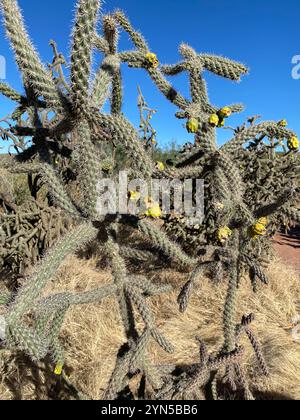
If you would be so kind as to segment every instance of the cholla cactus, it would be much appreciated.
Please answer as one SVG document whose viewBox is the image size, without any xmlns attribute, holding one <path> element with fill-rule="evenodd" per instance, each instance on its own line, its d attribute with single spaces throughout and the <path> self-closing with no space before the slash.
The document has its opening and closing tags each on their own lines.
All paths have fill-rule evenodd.
<svg viewBox="0 0 300 420">
<path fill-rule="evenodd" d="M 38 262 L 43 253 L 56 243 L 57 239 L 65 234 L 72 224 L 69 218 L 64 215 L 61 210 L 47 205 L 49 203 L 31 199 L 19 206 L 6 207 L 5 211 L 0 212 L 0 269 L 4 268 L 8 269 L 17 274 L 24 274 L 27 268 Z"/>
<path fill-rule="evenodd" d="M 61 69 L 63 62 L 53 42 L 55 59 L 48 69 L 43 65 L 26 32 L 22 16 L 16 0 L 1 0 L 5 24 L 24 82 L 26 96 L 22 96 L 7 85 L 0 87 L 2 93 L 16 101 L 18 118 L 22 117 L 25 109 L 33 113 L 34 118 L 7 129 L 10 134 L 32 137 L 32 145 L 15 158 L 3 163 L 8 170 L 39 174 L 56 204 L 73 220 L 74 228 L 53 247 L 37 266 L 35 272 L 27 279 L 14 296 L 4 296 L 1 301 L 7 310 L 1 321 L 1 334 L 7 348 L 18 348 L 38 361 L 48 355 L 52 357 L 57 375 L 63 371 L 64 352 L 58 337 L 67 311 L 73 305 L 93 304 L 113 295 L 116 299 L 127 340 L 117 356 L 116 365 L 104 397 L 115 400 L 128 387 L 133 376 L 140 375 L 145 379 L 153 398 L 203 397 L 204 387 L 210 382 L 214 397 L 218 399 L 218 382 L 220 377 L 233 388 L 240 387 L 248 400 L 253 398 L 244 372 L 242 360 L 243 350 L 238 344 L 243 331 L 249 337 L 264 373 L 268 373 L 257 341 L 248 327 L 252 319 L 246 318 L 237 326 L 235 309 L 242 270 L 248 266 L 253 283 L 258 278 L 264 283 L 268 282 L 262 270 L 261 241 L 266 241 L 265 237 L 252 238 L 248 231 L 263 217 L 275 218 L 282 209 L 297 221 L 300 213 L 290 204 L 296 193 L 278 195 L 278 190 L 273 190 L 272 202 L 249 201 L 249 186 L 256 188 L 252 180 L 247 179 L 245 165 L 260 164 L 253 157 L 265 137 L 281 142 L 286 139 L 291 150 L 287 159 L 296 159 L 294 133 L 277 123 L 269 122 L 242 128 L 226 146 L 219 148 L 216 139 L 216 130 L 224 126 L 231 113 L 243 111 L 241 105 L 223 105 L 219 107 L 210 104 L 203 74 L 205 70 L 231 80 L 237 80 L 248 71 L 244 65 L 221 57 L 198 53 L 189 46 L 181 45 L 180 50 L 183 60 L 176 65 L 160 67 L 158 58 L 122 12 L 118 11 L 102 18 L 103 36 L 96 34 L 100 5 L 100 0 L 79 0 L 73 33 L 69 85 L 64 78 Z M 208 356 L 205 347 L 201 343 L 201 361 L 178 378 L 170 371 L 154 364 L 147 349 L 151 339 L 167 352 L 173 352 L 173 347 L 157 328 L 147 302 L 151 296 L 169 292 L 170 286 L 159 286 L 142 277 L 136 277 L 126 269 L 126 259 L 134 257 L 144 261 L 149 259 L 150 251 L 163 253 L 191 274 L 178 299 L 181 311 L 186 309 L 198 277 L 208 269 L 228 279 L 228 292 L 224 307 L 224 343 L 218 355 Z M 206 217 L 203 226 L 194 227 L 191 237 L 199 236 L 201 247 L 205 250 L 200 257 L 196 244 L 193 255 L 186 254 L 151 218 L 160 216 L 159 205 L 142 216 L 111 215 L 102 217 L 96 210 L 98 180 L 103 176 L 106 157 L 100 154 L 100 145 L 123 146 L 132 164 L 132 174 L 141 176 L 148 180 L 155 177 L 171 179 L 198 178 L 203 177 L 208 185 L 206 196 Z M 166 98 L 179 108 L 176 117 L 186 120 L 187 130 L 195 135 L 194 144 L 180 155 L 173 167 L 157 164 L 142 143 L 138 132 L 122 113 L 122 86 L 121 63 L 126 63 L 132 68 L 143 68 Z M 109 259 L 113 278 L 113 284 L 77 295 L 64 292 L 44 298 L 43 291 L 66 257 L 92 240 L 102 241 L 102 248 Z M 78 183 L 78 194 L 71 193 L 53 162 L 53 152 L 70 160 Z M 153 249 L 147 252 L 123 246 L 119 238 L 124 226 L 137 231 L 150 240 Z M 165 78 L 187 71 L 190 82 L 191 99 L 184 98 Z M 120 28 L 128 33 L 135 47 L 132 51 L 118 52 L 118 40 Z M 103 61 L 92 79 L 92 57 L 94 48 L 104 54 Z M 73 148 L 62 147 L 63 142 L 71 135 L 76 140 Z M 144 322 L 142 333 L 136 327 L 136 310 Z M 101 110 L 107 99 L 111 100 L 111 111 L 108 115 Z M 54 116 L 49 120 L 40 116 L 51 111 Z M 250 141 L 254 142 L 256 147 L 243 148 Z M 29 324 L 27 314 L 31 315 Z"/>
<path fill-rule="evenodd" d="M 101 175 L 101 164 L 99 160 L 97 143 L 110 141 L 127 146 L 129 156 L 133 159 L 135 170 L 150 178 L 155 166 L 147 155 L 134 128 L 121 114 L 121 85 L 118 56 L 115 49 L 117 41 L 116 22 L 112 17 L 103 17 L 104 38 L 97 41 L 95 30 L 100 4 L 98 0 L 80 0 L 78 6 L 73 39 L 71 67 L 71 84 L 67 90 L 64 83 L 57 83 L 53 71 L 49 72 L 42 64 L 27 35 L 17 1 L 1 1 L 7 32 L 16 55 L 16 59 L 24 78 L 27 94 L 32 94 L 30 98 L 22 100 L 28 108 L 34 110 L 36 117 L 28 121 L 28 126 L 10 127 L 10 131 L 18 135 L 31 136 L 33 145 L 18 156 L 2 163 L 8 170 L 29 173 L 38 173 L 42 178 L 56 204 L 72 218 L 75 226 L 48 254 L 38 265 L 34 274 L 28 278 L 15 297 L 8 297 L 2 302 L 7 304 L 5 319 L 5 343 L 8 348 L 18 348 L 38 360 L 50 353 L 56 366 L 55 372 L 60 374 L 64 361 L 63 350 L 59 341 L 59 333 L 66 312 L 71 305 L 82 304 L 91 304 L 112 295 L 116 295 L 128 343 L 124 361 L 119 359 L 107 392 L 107 398 L 116 398 L 127 384 L 132 373 L 143 372 L 155 390 L 163 384 L 159 369 L 152 365 L 147 355 L 147 343 L 152 339 L 168 352 L 174 351 L 172 347 L 155 326 L 155 322 L 147 304 L 147 298 L 154 294 L 167 292 L 169 288 L 154 285 L 146 279 L 134 277 L 127 273 L 122 255 L 127 253 L 118 244 L 118 227 L 128 220 L 118 220 L 118 215 L 108 218 L 100 217 L 96 211 L 97 190 L 96 185 Z M 110 286 L 77 295 L 60 294 L 43 299 L 42 291 L 67 255 L 97 237 L 99 230 L 104 231 L 104 249 L 110 259 L 115 282 Z M 57 155 L 63 155 L 58 143 L 71 133 L 78 139 L 74 152 L 69 150 L 80 184 L 80 192 L 78 200 L 71 194 L 57 170 L 52 156 L 53 144 Z M 137 218 L 130 222 L 133 227 L 152 239 L 153 244 L 171 256 L 179 259 L 182 265 L 190 265 L 195 262 L 187 256 L 150 222 Z M 99 42 L 107 47 L 105 57 L 89 89 L 92 51 Z M 112 115 L 102 114 L 99 110 L 110 93 L 110 85 L 114 85 L 112 97 Z M 136 331 L 133 307 L 139 311 L 145 324 L 145 331 L 141 334 Z M 54 117 L 49 121 L 40 119 L 44 110 L 54 112 Z M 25 317 L 29 312 L 33 318 L 33 325 L 27 325 Z M 7 87 L 1 91 L 12 99 L 12 89 Z M 22 96 L 14 94 L 14 99 L 20 102 Z"/>
</svg>

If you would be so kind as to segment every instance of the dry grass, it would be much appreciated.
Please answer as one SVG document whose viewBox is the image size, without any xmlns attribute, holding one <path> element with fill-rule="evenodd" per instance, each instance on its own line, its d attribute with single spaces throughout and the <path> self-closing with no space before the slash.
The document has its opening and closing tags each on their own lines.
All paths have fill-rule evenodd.
<svg viewBox="0 0 300 420">
<path fill-rule="evenodd" d="M 268 392 L 268 397 L 265 393 L 263 398 L 276 397 L 300 399 L 300 343 L 293 340 L 292 333 L 292 319 L 300 313 L 300 286 L 299 275 L 276 260 L 270 268 L 271 283 L 269 287 L 263 287 L 257 295 L 253 295 L 249 285 L 245 282 L 240 291 L 239 316 L 255 312 L 256 318 L 254 329 L 262 344 L 271 372 L 271 379 L 268 383 L 257 375 L 256 362 L 249 347 L 245 361 L 254 386 L 257 390 Z M 71 381 L 83 392 L 94 399 L 100 399 L 113 369 L 117 350 L 124 341 L 115 299 L 110 299 L 98 305 L 77 307 L 69 312 L 62 335 L 67 355 L 66 369 Z M 175 292 L 152 300 L 151 305 L 156 315 L 158 325 L 175 346 L 176 350 L 174 355 L 165 355 L 155 344 L 151 350 L 151 354 L 155 362 L 184 364 L 197 361 L 199 351 L 194 337 L 201 336 L 212 352 L 222 344 L 222 311 L 227 285 L 213 285 L 208 279 L 201 279 L 199 286 L 191 301 L 190 309 L 184 314 L 180 314 L 177 309 L 176 299 L 180 286 L 185 281 L 182 274 L 169 270 L 155 275 L 155 281 L 172 284 Z M 0 399 L 18 398 L 31 399 L 54 398 L 56 384 L 50 380 L 52 365 L 44 366 L 43 374 L 38 374 L 34 367 L 29 368 L 23 359 L 11 359 L 5 354 L 0 365 L 0 372 L 7 374 L 0 385 Z M 96 270 L 96 260 L 84 261 L 72 257 L 67 260 L 47 292 L 51 293 L 64 289 L 76 291 L 84 290 L 110 282 L 110 273 Z"/>
</svg>

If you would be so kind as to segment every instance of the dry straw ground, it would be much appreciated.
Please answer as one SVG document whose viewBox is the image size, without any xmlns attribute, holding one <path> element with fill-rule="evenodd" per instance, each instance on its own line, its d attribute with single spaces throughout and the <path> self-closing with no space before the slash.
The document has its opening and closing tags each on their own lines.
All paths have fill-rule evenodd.
<svg viewBox="0 0 300 420">
<path fill-rule="evenodd" d="M 269 383 L 257 375 L 253 354 L 248 346 L 247 362 L 257 398 L 270 399 L 300 399 L 300 343 L 294 340 L 292 334 L 292 321 L 300 312 L 300 276 L 277 259 L 270 266 L 270 285 L 261 289 L 257 295 L 253 295 L 249 283 L 245 281 L 240 291 L 241 297 L 239 311 L 240 315 L 253 312 L 257 315 L 254 329 L 262 344 L 271 372 L 271 379 Z M 94 399 L 101 399 L 102 394 L 114 366 L 116 352 L 124 340 L 118 314 L 114 300 L 110 299 L 98 305 L 78 307 L 70 311 L 62 334 L 67 354 L 66 371 L 71 382 L 81 391 Z M 220 346 L 222 337 L 221 325 L 223 303 L 226 291 L 226 284 L 214 285 L 210 280 L 202 278 L 187 313 L 181 315 L 177 309 L 176 300 L 180 286 L 184 281 L 184 275 L 173 270 L 165 270 L 159 273 L 153 273 L 156 282 L 172 284 L 175 292 L 153 300 L 152 306 L 155 312 L 160 328 L 175 345 L 176 351 L 173 356 L 163 354 L 155 345 L 151 350 L 155 361 L 166 364 L 174 363 L 183 364 L 197 360 L 198 350 L 195 337 L 200 335 L 212 351 Z M 50 362 L 40 365 L 40 369 L 22 356 L 3 353 L 0 364 L 0 399 L 68 399 L 76 397 L 76 391 L 63 379 L 57 380 L 52 373 L 53 367 Z M 110 282 L 110 274 L 97 267 L 97 261 L 95 257 L 89 261 L 73 256 L 67 260 L 47 292 L 66 290 L 81 291 Z"/>
</svg>

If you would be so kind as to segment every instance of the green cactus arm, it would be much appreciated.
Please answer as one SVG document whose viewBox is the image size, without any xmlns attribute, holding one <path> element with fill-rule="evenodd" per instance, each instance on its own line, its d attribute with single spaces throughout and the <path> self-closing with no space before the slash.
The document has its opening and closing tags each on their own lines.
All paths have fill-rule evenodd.
<svg viewBox="0 0 300 420">
<path fill-rule="evenodd" d="M 165 65 L 161 66 L 161 70 L 163 74 L 170 76 L 174 76 L 179 74 L 187 70 L 187 66 L 185 62 L 179 62 L 179 63 L 172 65 Z"/>
<path fill-rule="evenodd" d="M 55 294 L 46 297 L 38 301 L 35 305 L 34 314 L 37 320 L 37 324 L 41 323 L 41 330 L 45 329 L 45 325 L 51 317 L 51 315 L 59 311 L 65 307 L 70 306 L 70 299 L 72 296 L 72 294 L 68 292 L 63 292 Z"/>
<path fill-rule="evenodd" d="M 136 260 L 140 261 L 144 261 L 144 262 L 153 260 L 155 257 L 152 252 L 137 249 L 137 248 L 122 246 L 120 247 L 120 252 L 123 258 L 133 259 Z"/>
<path fill-rule="evenodd" d="M 177 91 L 174 88 L 165 78 L 162 73 L 159 69 L 149 68 L 147 70 L 151 78 L 159 90 L 167 99 L 180 108 L 184 110 L 185 109 L 189 106 L 189 101 L 186 99 Z"/>
<path fill-rule="evenodd" d="M 42 164 L 39 171 L 42 175 L 42 178 L 55 202 L 60 208 L 66 211 L 71 215 L 76 217 L 80 217 L 80 213 L 68 195 L 62 182 L 59 178 L 58 174 L 51 166 L 47 164 Z"/>
<path fill-rule="evenodd" d="M 188 61 L 186 62 L 181 62 L 174 65 L 168 66 L 166 65 L 161 67 L 161 72 L 166 75 L 173 76 L 181 73 L 184 71 L 188 71 L 189 75 L 190 83 L 191 97 L 193 103 L 201 103 L 203 107 L 207 106 L 209 104 L 206 86 L 205 82 L 202 78 L 201 73 L 201 68 L 200 61 L 193 60 L 192 62 Z"/>
<path fill-rule="evenodd" d="M 50 349 L 52 359 L 56 366 L 63 366 L 65 362 L 65 359 L 64 350 L 60 341 L 58 337 L 54 337 L 56 338 L 53 338 L 50 344 Z"/>
<path fill-rule="evenodd" d="M 166 75 L 175 75 L 185 71 L 189 71 L 191 96 L 193 103 L 201 103 L 201 107 L 204 112 L 213 113 L 217 112 L 217 108 L 210 105 L 207 90 L 206 83 L 202 76 L 204 61 L 208 60 L 207 56 L 214 61 L 213 62 L 218 60 L 230 67 L 239 68 L 242 72 L 243 66 L 233 61 L 221 58 L 223 57 L 197 55 L 196 51 L 188 45 L 182 44 L 180 47 L 180 52 L 186 61 L 183 61 L 171 66 L 162 66 L 161 71 Z M 244 109 L 239 105 L 232 105 L 230 108 L 232 112 L 240 112 Z M 206 60 L 202 60 L 204 56 Z"/>
<path fill-rule="evenodd" d="M 231 140 L 229 141 L 221 147 L 221 150 L 225 151 L 227 153 L 235 152 L 238 148 L 243 146 L 243 145 L 249 141 L 254 139 L 257 135 L 262 134 L 267 134 L 268 128 L 269 126 L 275 124 L 272 122 L 266 122 L 253 126 L 243 130 L 239 133 Z"/>
<path fill-rule="evenodd" d="M 219 152 L 221 153 L 217 153 L 215 158 L 217 167 L 220 168 L 227 178 L 228 180 L 228 184 L 232 192 L 236 198 L 241 198 L 244 193 L 244 187 L 242 178 L 239 170 L 228 154 L 223 152 Z"/>
<path fill-rule="evenodd" d="M 296 132 L 292 130 L 284 128 L 279 126 L 278 123 L 274 123 L 269 127 L 268 131 L 268 135 L 271 137 L 275 137 L 276 139 L 280 139 L 289 138 L 293 136 L 296 136 Z"/>
<path fill-rule="evenodd" d="M 283 211 L 284 215 L 285 215 L 290 218 L 293 222 L 300 223 L 300 210 L 298 209 L 284 208 Z"/>
<path fill-rule="evenodd" d="M 262 374 L 267 377 L 270 375 L 270 372 L 260 343 L 252 331 L 249 327 L 245 327 L 245 331 L 248 338 L 251 344 L 255 354 L 257 358 L 258 363 L 260 367 Z"/>
<path fill-rule="evenodd" d="M 248 225 L 249 226 L 254 224 L 257 219 L 255 217 L 253 213 L 245 203 L 242 200 L 236 203 L 236 213 L 238 216 L 238 217 L 242 223 L 242 226 Z"/>
<path fill-rule="evenodd" d="M 273 203 L 263 206 L 255 211 L 255 214 L 257 218 L 266 217 L 273 215 L 279 211 L 286 205 L 287 205 L 295 195 L 295 190 L 291 187 L 290 187 L 285 191 L 283 191 L 280 195 Z"/>
<path fill-rule="evenodd" d="M 214 196 L 217 202 L 219 203 L 230 202 L 232 194 L 231 190 L 229 186 L 228 180 L 224 172 L 221 168 L 216 167 L 214 173 L 214 186 L 215 184 Z"/>
<path fill-rule="evenodd" d="M 60 332 L 64 322 L 68 307 L 64 307 L 57 312 L 54 316 L 50 325 L 48 337 L 50 350 L 52 354 L 52 357 L 55 363 L 63 365 L 64 363 L 64 351 L 60 342 L 59 337 Z"/>
<path fill-rule="evenodd" d="M 2 94 L 8 98 L 16 102 L 22 103 L 23 102 L 24 102 L 25 97 L 20 94 L 12 88 L 6 83 L 0 82 L 0 93 Z"/>
<path fill-rule="evenodd" d="M 109 14 L 108 15 L 104 15 L 102 19 L 104 39 L 105 39 L 109 47 L 109 54 L 116 54 L 117 52 L 119 38 L 119 34 L 118 25 L 113 15 Z"/>
<path fill-rule="evenodd" d="M 138 51 L 130 51 L 128 52 L 119 53 L 118 55 L 121 61 L 128 64 L 130 67 L 137 68 L 144 68 L 148 73 L 151 78 L 161 93 L 170 101 L 180 108 L 184 110 L 189 106 L 189 101 L 182 96 L 167 80 L 159 69 L 151 68 L 145 66 L 145 55 Z"/>
<path fill-rule="evenodd" d="M 249 141 L 254 139 L 258 135 L 262 135 L 274 137 L 280 139 L 289 138 L 295 135 L 295 132 L 291 130 L 285 129 L 279 126 L 277 122 L 271 121 L 266 121 L 259 124 L 255 125 L 243 130 L 239 133 L 231 140 L 221 147 L 221 151 L 222 150 L 228 153 L 234 153 L 238 148 L 242 146 Z"/>
<path fill-rule="evenodd" d="M 207 89 L 205 85 L 205 81 L 203 80 L 201 75 L 200 73 L 200 69 L 195 66 L 189 73 L 190 87 L 190 93 L 192 100 L 193 103 L 199 103 L 203 104 L 203 108 L 205 109 L 205 106 L 210 103 L 209 102 L 208 98 Z"/>
<path fill-rule="evenodd" d="M 125 288 L 126 293 L 132 301 L 140 314 L 142 319 L 145 324 L 146 328 L 147 328 L 154 339 L 166 352 L 170 353 L 174 353 L 174 348 L 161 334 L 156 328 L 154 319 L 153 315 L 151 311 L 146 303 L 145 299 L 139 291 L 138 289 L 133 286 L 128 284 Z M 150 337 L 147 337 L 146 343 L 144 343 L 145 347 L 148 342 Z"/>
<path fill-rule="evenodd" d="M 8 159 L 4 159 L 3 163 L 1 160 L 1 167 L 12 173 L 19 174 L 25 173 L 30 174 L 39 173 L 41 169 L 41 168 L 40 164 L 24 164 L 17 162 L 14 158 L 13 160 L 9 158 Z"/>
<path fill-rule="evenodd" d="M 143 220 L 138 221 L 138 229 L 142 234 L 151 239 L 151 242 L 157 247 L 167 254 L 166 255 L 172 258 L 184 267 L 192 267 L 197 264 L 197 259 L 191 258 L 181 250 L 179 246 L 172 242 L 167 236 L 159 227 L 147 220 L 143 219 Z"/>
<path fill-rule="evenodd" d="M 2 82 L 0 82 L 0 93 L 15 102 L 18 102 L 21 106 L 17 107 L 17 109 L 13 112 L 12 117 L 13 118 L 17 120 L 18 116 L 22 116 L 26 111 L 26 106 L 28 106 L 31 104 L 30 100 L 13 89 L 9 84 Z M 44 109 L 47 107 L 47 104 L 43 101 L 35 99 L 34 101 L 34 105 Z"/>
<path fill-rule="evenodd" d="M 73 32 L 72 50 L 71 57 L 71 84 L 73 108 L 78 115 L 84 115 L 88 112 L 89 98 L 89 80 L 91 72 L 93 41 L 94 43 L 96 26 L 100 4 L 100 0 L 78 0 L 76 20 Z"/>
<path fill-rule="evenodd" d="M 55 138 L 60 135 L 66 134 L 70 132 L 74 128 L 75 124 L 75 120 L 67 118 L 55 123 L 51 124 L 49 128 L 40 127 L 36 128 L 31 127 L 19 126 L 17 125 L 11 128 L 11 132 L 18 136 L 27 137 L 38 137 L 47 138 L 45 137 Z"/>
<path fill-rule="evenodd" d="M 148 52 L 149 50 L 148 46 L 145 40 L 142 35 L 138 32 L 134 30 L 129 20 L 122 11 L 119 10 L 114 13 L 114 17 L 116 20 L 129 35 L 133 43 L 137 49 L 144 52 Z"/>
<path fill-rule="evenodd" d="M 120 68 L 115 72 L 112 83 L 111 111 L 112 115 L 118 115 L 122 112 L 123 95 L 122 80 L 122 76 Z"/>
<path fill-rule="evenodd" d="M 132 356 L 131 352 L 127 351 L 123 356 L 117 358 L 116 364 L 108 385 L 106 390 L 103 396 L 102 395 L 103 400 L 108 401 L 112 401 L 117 399 L 121 391 L 125 389 L 128 384 L 128 374 L 130 366 L 130 360 Z"/>
<path fill-rule="evenodd" d="M 210 113 L 212 114 L 216 112 L 216 108 L 209 103 L 209 98 L 208 93 L 207 84 L 203 77 L 202 76 L 199 80 L 199 101 L 201 104 L 202 110 L 205 112 Z"/>
<path fill-rule="evenodd" d="M 147 296 L 147 297 L 152 296 L 154 296 L 171 292 L 174 288 L 170 285 L 160 285 L 152 283 L 151 281 L 146 278 L 142 276 L 130 276 L 128 279 L 128 283 L 136 287 L 143 292 L 143 294 Z"/>
<path fill-rule="evenodd" d="M 182 313 L 186 312 L 187 309 L 189 304 L 192 293 L 194 289 L 197 278 L 199 278 L 202 273 L 203 275 L 205 271 L 210 263 L 209 262 L 207 263 L 203 263 L 196 267 L 190 275 L 188 280 L 186 284 L 183 286 L 179 295 L 177 301 L 179 305 L 180 312 Z"/>
<path fill-rule="evenodd" d="M 148 306 L 145 302 L 145 299 L 141 294 L 137 288 L 129 284 L 126 284 L 125 288 L 125 292 L 126 294 L 134 304 L 139 312 L 144 323 L 146 327 L 150 330 L 154 328 L 155 327 L 155 323 L 153 315 L 151 311 Z"/>
<path fill-rule="evenodd" d="M 203 145 L 202 143 L 201 147 L 194 147 L 194 149 L 190 152 L 185 155 L 176 162 L 176 168 L 184 168 L 187 166 L 191 166 L 201 158 L 205 155 L 205 151 L 203 149 Z"/>
<path fill-rule="evenodd" d="M 18 105 L 12 113 L 11 116 L 12 120 L 17 121 L 23 116 L 26 111 L 26 107 L 24 105 L 20 105 L 19 107 Z"/>
<path fill-rule="evenodd" d="M 189 102 L 180 95 L 171 85 L 164 77 L 160 70 L 152 68 L 147 68 L 148 73 L 158 88 L 164 95 L 166 98 L 182 109 L 184 109 L 188 106 Z M 113 15 L 117 21 L 130 36 L 134 44 L 140 53 L 146 54 L 150 51 L 146 42 L 140 34 L 134 30 L 131 24 L 122 11 L 118 11 Z M 121 60 L 127 62 L 131 63 L 134 67 L 140 67 L 140 62 L 136 61 L 138 56 L 141 61 L 141 55 L 132 53 L 127 53 L 125 54 L 120 54 Z"/>
<path fill-rule="evenodd" d="M 235 350 L 236 346 L 235 336 L 236 332 L 236 318 L 235 320 L 236 312 L 238 287 L 238 279 L 237 262 L 233 261 L 231 266 L 230 273 L 228 289 L 224 309 L 224 316 L 223 320 L 224 330 L 224 338 L 225 340 L 224 345 L 224 349 L 227 354 Z"/>
<path fill-rule="evenodd" d="M 13 296 L 14 295 L 10 292 L 6 291 L 1 291 L 0 294 L 0 305 L 7 305 L 11 300 Z"/>
<path fill-rule="evenodd" d="M 145 58 L 138 52 L 127 52 L 125 53 L 120 53 L 119 56 L 122 62 L 128 63 L 129 67 L 143 68 L 147 71 L 149 75 L 160 92 L 170 101 L 179 108 L 184 110 L 190 105 L 189 101 L 182 96 L 167 80 L 159 69 L 145 67 Z"/>
<path fill-rule="evenodd" d="M 179 48 L 179 52 L 184 59 L 189 60 L 193 60 L 197 58 L 197 53 L 194 48 L 193 49 L 190 45 L 183 43 L 182 43 Z"/>
<path fill-rule="evenodd" d="M 212 55 L 204 54 L 200 55 L 201 62 L 204 68 L 209 71 L 217 75 L 233 80 L 239 81 L 241 76 L 248 74 L 249 70 L 247 67 L 242 64 L 232 60 L 223 57 Z"/>
<path fill-rule="evenodd" d="M 113 284 L 111 285 L 105 286 L 101 288 L 93 289 L 86 292 L 79 293 L 74 295 L 70 296 L 70 304 L 75 305 L 81 305 L 97 303 L 101 302 L 104 299 L 109 297 L 113 295 L 117 292 L 118 288 L 117 285 Z"/>
<path fill-rule="evenodd" d="M 253 263 L 252 259 L 250 259 L 246 257 L 244 257 L 244 260 L 249 267 L 250 269 L 250 277 L 257 277 L 263 284 L 267 285 L 269 284 L 269 280 L 267 276 L 259 265 Z M 241 261 L 243 261 L 243 255 L 241 258 Z"/>
<path fill-rule="evenodd" d="M 93 106 L 98 109 L 102 109 L 106 101 L 109 97 L 111 93 L 110 90 L 114 74 L 119 68 L 120 64 L 118 60 L 115 56 L 109 56 L 104 59 L 96 73 L 93 81 L 92 88 L 92 93 L 91 95 Z"/>
<path fill-rule="evenodd" d="M 243 104 L 231 104 L 233 105 L 229 105 L 228 108 L 230 108 L 231 112 L 234 113 L 239 113 L 243 112 L 245 108 Z"/>
<path fill-rule="evenodd" d="M 111 113 L 117 115 L 121 113 L 123 100 L 123 93 L 122 76 L 120 66 L 120 62 L 118 59 L 118 65 L 115 66 L 112 76 L 112 83 L 111 106 Z M 107 15 L 103 17 L 103 29 L 104 37 L 107 42 L 109 46 L 109 53 L 117 62 L 117 53 L 119 37 L 119 33 L 116 21 L 112 15 Z"/>
<path fill-rule="evenodd" d="M 33 360 L 38 361 L 42 359 L 47 355 L 48 351 L 48 343 L 44 337 L 38 335 L 33 329 L 28 327 L 22 323 L 15 323 L 12 325 L 8 325 L 6 331 L 6 345 L 10 348 L 16 347 L 30 356 Z"/>
<path fill-rule="evenodd" d="M 78 305 L 85 305 L 89 304 L 98 303 L 104 299 L 109 297 L 115 294 L 118 290 L 118 286 L 114 284 L 112 284 L 98 288 L 93 289 L 83 292 L 74 294 L 70 293 L 61 293 L 54 295 L 48 297 L 38 303 L 37 313 L 45 313 L 48 317 L 51 312 L 57 311 L 65 306 Z"/>
<path fill-rule="evenodd" d="M 144 64 L 145 60 L 145 55 L 139 51 L 123 51 L 125 52 L 120 52 L 119 51 L 118 56 L 121 62 L 126 63 L 127 63 L 129 67 L 134 68 L 142 68 Z"/>
<path fill-rule="evenodd" d="M 131 302 L 126 297 L 124 287 L 126 282 L 127 276 L 127 271 L 124 259 L 120 256 L 120 250 L 119 246 L 116 241 L 112 232 L 108 231 L 108 239 L 105 245 L 105 249 L 110 258 L 110 261 L 114 283 L 118 289 L 118 302 L 119 310 L 123 325 L 126 336 L 129 342 L 134 342 L 138 335 L 135 324 L 135 319 L 133 314 L 133 310 Z"/>
<path fill-rule="evenodd" d="M 113 116 L 108 114 L 98 113 L 95 118 L 98 120 L 99 124 L 102 128 L 106 128 L 111 131 L 113 136 L 113 140 L 120 145 L 126 149 L 128 156 L 132 158 L 132 163 L 133 167 L 137 169 L 141 174 L 147 178 L 151 177 L 153 170 L 153 164 L 150 158 L 145 151 L 141 143 L 138 135 L 134 127 L 121 115 L 117 115 Z"/>
<path fill-rule="evenodd" d="M 97 219 L 97 213 L 96 206 L 98 197 L 97 190 L 97 183 L 101 175 L 100 166 L 95 148 L 91 140 L 91 132 L 89 127 L 87 123 L 83 122 L 78 126 L 78 134 L 80 147 L 81 159 L 81 165 L 82 179 L 81 179 L 83 190 L 84 198 L 85 200 L 84 211 L 89 217 Z"/>
<path fill-rule="evenodd" d="M 9 314 L 7 318 L 9 324 L 13 325 L 28 311 L 32 308 L 32 306 L 48 282 L 59 268 L 66 257 L 74 252 L 95 237 L 98 231 L 91 223 L 84 222 L 70 232 L 58 242 L 56 246 L 52 248 L 46 256 L 36 268 L 35 272 L 25 283 L 19 290 L 14 301 L 9 308 Z"/>
<path fill-rule="evenodd" d="M 139 371 L 143 373 L 144 361 L 146 354 L 147 347 L 149 344 L 151 336 L 151 332 L 149 328 L 146 327 L 143 332 L 137 340 L 133 347 L 131 351 L 132 354 L 130 360 L 128 372 L 133 373 L 139 372 Z"/>
<path fill-rule="evenodd" d="M 216 129 L 210 125 L 206 125 L 205 128 L 205 136 L 202 138 L 201 134 L 198 135 L 198 139 L 197 144 L 201 146 L 203 150 L 208 156 L 213 154 L 217 152 L 218 148 L 217 143 L 216 133 Z"/>
<path fill-rule="evenodd" d="M 1 4 L 6 30 L 16 57 L 16 60 L 21 71 L 26 81 L 33 89 L 37 96 L 42 96 L 47 104 L 48 108 L 53 108 L 59 113 L 63 113 L 62 103 L 60 95 L 50 74 L 43 65 L 28 36 L 20 9 L 16 0 L 1 0 Z"/>
<path fill-rule="evenodd" d="M 100 51 L 106 55 L 108 55 L 110 52 L 110 48 L 108 42 L 103 37 L 96 34 L 94 38 L 94 44 L 95 48 L 96 48 Z"/>
<path fill-rule="evenodd" d="M 109 46 L 109 51 L 106 58 L 106 69 L 111 75 L 112 92 L 111 97 L 111 110 L 112 114 L 120 114 L 122 109 L 123 95 L 122 76 L 120 67 L 121 61 L 119 56 L 117 53 L 117 46 L 119 37 L 118 32 L 115 21 L 112 16 L 108 15 L 103 17 L 103 30 L 105 38 Z M 105 67 L 102 65 L 103 69 Z"/>
</svg>

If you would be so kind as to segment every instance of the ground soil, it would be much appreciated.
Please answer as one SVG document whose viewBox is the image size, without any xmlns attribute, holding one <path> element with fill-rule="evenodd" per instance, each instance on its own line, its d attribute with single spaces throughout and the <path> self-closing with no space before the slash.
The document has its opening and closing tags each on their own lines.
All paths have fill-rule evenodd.
<svg viewBox="0 0 300 420">
<path fill-rule="evenodd" d="M 274 239 L 274 246 L 277 253 L 284 263 L 291 266 L 295 269 L 300 272 L 300 227 L 292 229 L 288 234 L 281 233 L 276 235 Z"/>
</svg>

